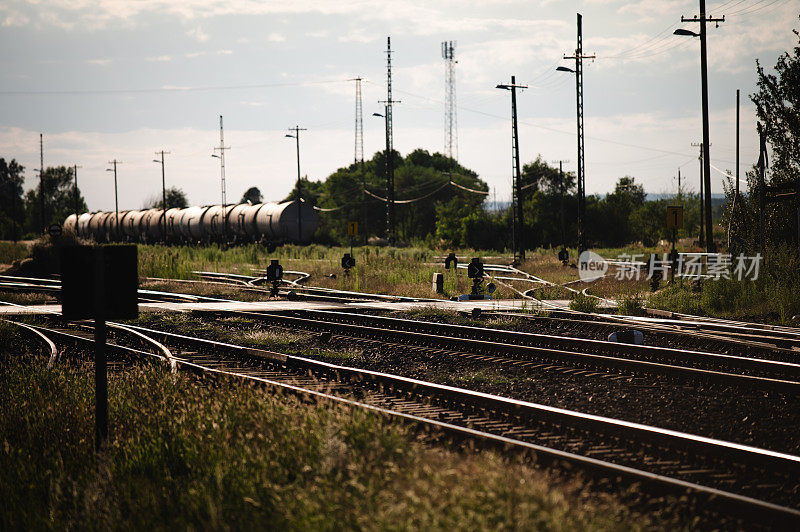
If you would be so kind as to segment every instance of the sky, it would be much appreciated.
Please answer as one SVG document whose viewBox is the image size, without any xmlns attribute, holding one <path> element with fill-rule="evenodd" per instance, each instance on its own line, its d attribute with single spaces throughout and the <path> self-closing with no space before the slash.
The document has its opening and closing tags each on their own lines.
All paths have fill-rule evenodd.
<svg viewBox="0 0 800 532">
<path fill-rule="evenodd" d="M 575 53 L 577 12 L 582 14 L 584 53 L 597 55 L 584 63 L 585 181 L 588 194 L 609 192 L 618 178 L 630 174 L 651 194 L 676 192 L 678 168 L 687 189 L 698 190 L 700 149 L 691 145 L 702 140 L 699 39 L 672 35 L 677 27 L 699 31 L 699 24 L 679 20 L 699 14 L 698 2 L 687 0 L 484 0 L 480 2 L 324 0 L 265 1 L 245 0 L 4 0 L 0 5 L 0 156 L 25 165 L 26 189 L 38 184 L 39 134 L 44 135 L 44 166 L 78 165 L 79 185 L 91 210 L 114 209 L 114 186 L 109 161 L 117 159 L 120 209 L 140 208 L 161 190 L 161 169 L 154 152 L 165 150 L 166 184 L 184 189 L 191 204 L 220 203 L 220 160 L 210 157 L 220 142 L 219 115 L 224 116 L 228 202 L 238 201 L 247 188 L 258 185 L 266 200 L 282 200 L 292 188 L 297 176 L 295 139 L 285 137 L 290 127 L 300 126 L 300 172 L 317 181 L 354 161 L 355 76 L 363 78 L 364 150 L 367 158 L 384 147 L 384 121 L 372 113 L 382 112 L 386 91 L 386 39 L 391 35 L 394 109 L 394 147 L 404 155 L 415 148 L 443 152 L 445 139 L 445 62 L 441 55 L 441 41 L 455 41 L 458 162 L 476 171 L 500 201 L 510 198 L 512 168 L 510 93 L 494 87 L 512 77 L 529 88 L 517 94 L 520 156 L 523 164 L 541 155 L 544 160 L 574 171 L 576 162 L 575 76 L 554 69 L 575 64 L 562 56 Z M 709 83 L 712 193 L 721 193 L 724 171 L 735 172 L 736 90 L 740 88 L 741 176 L 758 159 L 755 110 L 748 96 L 756 90 L 756 58 L 770 71 L 781 54 L 797 45 L 800 5 L 796 0 L 709 0 L 706 14 L 726 21 L 708 28 Z"/>
</svg>

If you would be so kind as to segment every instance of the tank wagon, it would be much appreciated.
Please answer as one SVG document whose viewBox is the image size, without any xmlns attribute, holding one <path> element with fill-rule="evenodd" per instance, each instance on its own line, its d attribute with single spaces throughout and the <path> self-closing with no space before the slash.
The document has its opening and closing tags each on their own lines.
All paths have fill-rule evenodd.
<svg viewBox="0 0 800 532">
<path fill-rule="evenodd" d="M 116 241 L 150 243 L 162 241 L 163 221 L 166 218 L 166 238 L 169 243 L 245 242 L 282 243 L 308 243 L 319 223 L 319 214 L 305 202 L 291 201 L 292 202 L 229 205 L 224 208 L 220 205 L 194 206 L 184 209 L 171 208 L 164 212 L 158 209 L 119 211 L 118 215 L 114 212 L 83 213 L 77 217 L 73 214 L 67 217 L 63 225 L 65 231 L 86 238 L 90 238 L 98 242 L 109 242 Z"/>
</svg>

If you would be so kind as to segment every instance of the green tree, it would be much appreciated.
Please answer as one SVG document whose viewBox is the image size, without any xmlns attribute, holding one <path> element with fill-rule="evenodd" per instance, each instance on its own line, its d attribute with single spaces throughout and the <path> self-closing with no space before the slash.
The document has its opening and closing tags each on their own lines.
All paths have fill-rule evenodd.
<svg viewBox="0 0 800 532">
<path fill-rule="evenodd" d="M 402 241 L 438 240 L 447 245 L 459 245 L 463 238 L 460 220 L 472 212 L 482 212 L 482 205 L 489 187 L 475 173 L 442 154 L 416 149 L 403 158 L 399 152 L 393 152 L 395 195 L 395 224 L 397 236 Z M 359 231 L 365 235 L 386 236 L 386 157 L 384 152 L 377 152 L 371 159 L 339 169 L 322 182 L 308 185 L 313 188 L 315 204 L 321 209 L 321 233 L 317 235 L 341 242 L 346 241 L 346 225 L 348 221 L 359 221 Z M 459 186 L 450 185 L 451 180 Z M 294 190 L 290 197 L 296 196 Z"/>
<path fill-rule="evenodd" d="M 76 207 L 73 167 L 58 166 L 45 169 L 42 176 L 41 186 L 28 191 L 25 195 L 26 228 L 30 232 L 35 234 L 39 233 L 50 224 L 62 224 L 68 215 L 75 213 Z M 88 210 L 84 199 L 78 190 L 77 210 L 80 214 Z M 44 217 L 42 213 L 42 203 L 44 203 Z M 43 193 L 44 201 L 40 195 L 40 189 Z"/>
<path fill-rule="evenodd" d="M 22 229 L 25 219 L 25 213 L 23 199 L 24 166 L 19 165 L 13 158 L 8 164 L 4 158 L 0 158 L 0 238 L 18 240 L 22 234 Z"/>
<path fill-rule="evenodd" d="M 800 32 L 793 30 L 799 41 L 791 52 L 785 52 L 778 57 L 773 74 L 766 71 L 757 59 L 758 90 L 749 96 L 756 106 L 757 119 L 764 127 L 768 148 L 769 162 L 765 182 L 769 186 L 794 188 L 793 184 L 800 178 Z M 766 204 L 764 209 L 765 233 L 763 242 L 759 233 L 760 217 L 758 174 L 755 166 L 747 175 L 748 194 L 736 196 L 733 184 L 728 182 L 726 186 L 727 206 L 723 221 L 726 230 L 730 227 L 730 241 L 737 252 L 756 253 L 764 243 L 778 244 L 798 241 L 798 210 L 800 206 L 800 194 L 785 197 L 783 201 Z"/>
<path fill-rule="evenodd" d="M 153 195 L 145 204 L 145 208 L 148 209 L 154 208 L 159 209 L 163 209 L 163 194 L 166 198 L 167 209 L 175 208 L 179 208 L 183 209 L 188 207 L 188 201 L 186 193 L 182 189 L 175 187 L 170 187 L 165 190 L 165 195 L 160 192 Z"/>
<path fill-rule="evenodd" d="M 263 202 L 263 196 L 259 188 L 254 186 L 247 189 L 247 190 L 243 195 L 239 203 L 241 204 L 246 203 L 254 204 L 258 204 Z"/>
</svg>

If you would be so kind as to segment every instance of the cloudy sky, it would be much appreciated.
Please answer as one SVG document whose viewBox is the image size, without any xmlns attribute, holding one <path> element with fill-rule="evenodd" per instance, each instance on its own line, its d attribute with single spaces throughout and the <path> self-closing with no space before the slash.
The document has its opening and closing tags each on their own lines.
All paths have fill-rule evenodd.
<svg viewBox="0 0 800 532">
<path fill-rule="evenodd" d="M 585 67 L 586 182 L 588 193 L 606 193 L 620 176 L 633 174 L 649 193 L 675 192 L 678 167 L 691 188 L 698 182 L 697 142 L 701 140 L 699 40 L 671 35 L 676 27 L 697 28 L 698 24 L 680 24 L 680 17 L 699 13 L 696 0 L 486 0 L 479 2 L 393 0 L 389 2 L 350 0 L 257 1 L 253 0 L 4 0 L 0 5 L 0 157 L 15 158 L 26 166 L 26 188 L 36 185 L 39 162 L 39 132 L 44 134 L 44 166 L 78 164 L 81 188 L 91 210 L 113 208 L 113 183 L 107 161 L 119 159 L 120 208 L 138 208 L 160 188 L 160 167 L 152 161 L 156 150 L 166 150 L 166 183 L 183 188 L 195 204 L 219 202 L 219 164 L 210 155 L 219 141 L 219 115 L 224 115 L 229 200 L 236 201 L 247 187 L 257 185 L 268 199 L 282 199 L 296 178 L 295 141 L 284 136 L 288 127 L 301 126 L 301 172 L 318 180 L 354 160 L 354 76 L 365 78 L 363 89 L 365 151 L 368 157 L 383 147 L 383 120 L 370 115 L 381 110 L 386 88 L 385 60 L 386 36 L 392 37 L 395 108 L 395 148 L 404 153 L 416 148 L 444 151 L 444 69 L 440 41 L 456 40 L 459 162 L 477 171 L 502 200 L 511 196 L 510 95 L 494 87 L 514 75 L 530 88 L 518 95 L 522 162 L 541 156 L 547 161 L 566 160 L 565 169 L 575 169 L 575 76 L 554 70 L 575 49 L 577 11 L 583 14 L 584 51 L 598 56 Z M 741 88 L 742 173 L 757 159 L 754 110 L 747 96 L 755 90 L 755 59 L 771 69 L 779 55 L 798 43 L 791 29 L 799 27 L 797 0 L 709 0 L 708 13 L 727 21 L 709 29 L 709 69 L 712 165 L 721 170 L 735 170 L 735 93 Z M 713 171 L 713 192 L 721 192 L 722 172 Z"/>
</svg>

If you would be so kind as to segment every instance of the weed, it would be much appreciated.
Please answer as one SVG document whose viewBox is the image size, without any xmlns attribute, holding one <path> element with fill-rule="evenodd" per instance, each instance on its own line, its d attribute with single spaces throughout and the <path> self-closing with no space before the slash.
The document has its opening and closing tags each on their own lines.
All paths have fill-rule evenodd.
<svg viewBox="0 0 800 532">
<path fill-rule="evenodd" d="M 161 366 L 135 368 L 109 375 L 110 438 L 104 451 L 95 455 L 93 443 L 93 380 L 90 366 L 61 365 L 49 370 L 40 359 L 6 356 L 0 359 L 0 498 L 0 529 L 282 529 L 299 530 L 458 529 L 481 530 L 514 529 L 621 529 L 654 527 L 649 517 L 631 512 L 612 496 L 590 495 L 578 480 L 568 484 L 517 459 L 505 459 L 492 452 L 457 451 L 428 447 L 408 428 L 376 414 L 325 403 L 311 403 L 236 381 L 195 379 L 186 375 L 171 375 Z"/>
</svg>

